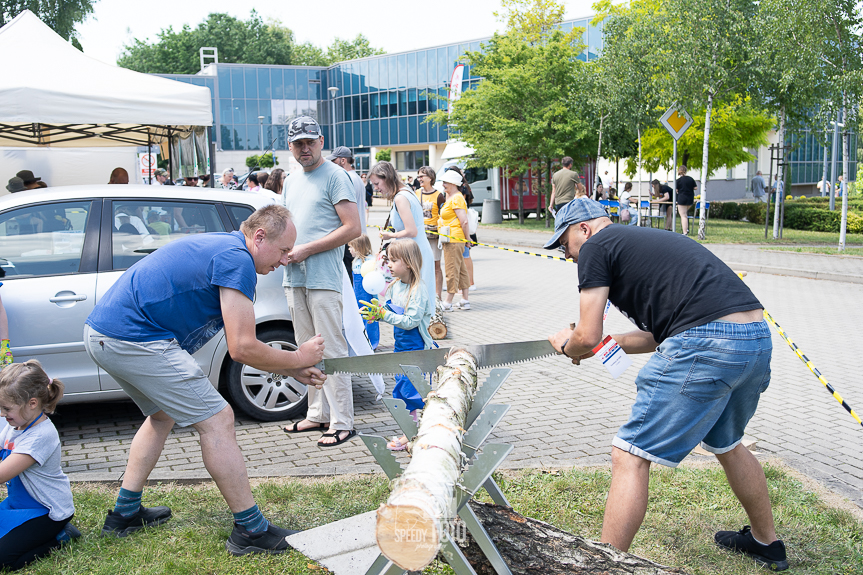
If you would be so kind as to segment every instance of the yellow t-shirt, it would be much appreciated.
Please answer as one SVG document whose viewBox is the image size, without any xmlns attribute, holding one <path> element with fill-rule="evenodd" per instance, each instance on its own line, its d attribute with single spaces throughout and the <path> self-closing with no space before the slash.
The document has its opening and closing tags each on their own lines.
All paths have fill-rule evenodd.
<svg viewBox="0 0 863 575">
<path fill-rule="evenodd" d="M 436 228 L 439 216 L 438 197 L 442 192 L 435 190 L 429 193 L 425 193 L 423 188 L 419 188 L 415 193 L 422 205 L 423 209 L 424 223 L 426 227 L 435 230 Z"/>
<path fill-rule="evenodd" d="M 455 212 L 456 209 L 467 210 L 466 201 L 461 193 L 458 193 L 446 200 L 440 210 L 440 216 L 438 220 L 438 226 L 450 226 L 450 236 L 466 241 L 460 222 Z"/>
</svg>

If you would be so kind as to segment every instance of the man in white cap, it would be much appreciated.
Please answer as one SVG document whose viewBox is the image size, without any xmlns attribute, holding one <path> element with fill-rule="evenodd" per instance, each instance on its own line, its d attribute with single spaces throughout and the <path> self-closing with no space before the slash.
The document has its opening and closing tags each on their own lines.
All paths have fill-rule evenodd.
<svg viewBox="0 0 863 575">
<path fill-rule="evenodd" d="M 621 353 L 654 353 L 636 377 L 637 396 L 628 422 L 621 427 L 612 444 L 612 481 L 606 504 L 601 540 L 627 552 L 645 516 L 648 499 L 649 469 L 652 462 L 675 468 L 698 444 L 716 455 L 738 500 L 742 503 L 751 523 L 739 531 L 718 531 L 714 540 L 720 547 L 746 554 L 772 570 L 788 569 L 784 543 L 777 539 L 765 475 L 757 459 L 741 444 L 743 433 L 769 383 L 772 343 L 759 300 L 733 271 L 707 249 L 684 236 L 653 229 L 613 224 L 600 203 L 581 197 L 568 203 L 557 213 L 554 235 L 544 248 L 559 249 L 578 263 L 580 312 L 577 326 L 548 337 L 553 346 L 577 365 L 597 352 L 605 365 Z M 639 328 L 633 331 L 603 338 L 603 314 L 609 301 Z"/>
<path fill-rule="evenodd" d="M 283 283 L 293 322 L 296 342 L 301 344 L 319 334 L 323 336 L 326 346 L 324 358 L 344 357 L 348 355 L 348 345 L 342 330 L 343 305 L 342 292 L 344 269 L 342 262 L 344 245 L 361 234 L 355 191 L 347 172 L 331 162 L 326 162 L 322 156 L 323 136 L 319 124 L 312 117 L 303 116 L 293 119 L 288 128 L 289 149 L 304 171 L 293 174 L 285 182 L 281 202 L 293 213 L 297 227 L 297 241 L 287 256 Z M 286 433 L 325 432 L 317 443 L 321 448 L 339 445 L 356 435 L 353 426 L 353 399 L 350 374 L 337 374 L 329 377 L 321 390 L 308 387 L 308 410 L 306 418 L 284 429 Z"/>
</svg>

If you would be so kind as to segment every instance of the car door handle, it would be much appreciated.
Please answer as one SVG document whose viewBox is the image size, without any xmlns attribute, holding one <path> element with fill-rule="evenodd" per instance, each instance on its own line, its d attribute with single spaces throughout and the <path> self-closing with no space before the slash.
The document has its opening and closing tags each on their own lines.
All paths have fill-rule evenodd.
<svg viewBox="0 0 863 575">
<path fill-rule="evenodd" d="M 83 301 L 87 299 L 87 294 L 74 294 L 70 295 L 56 296 L 49 299 L 50 302 L 55 303 L 70 302 Z"/>
</svg>

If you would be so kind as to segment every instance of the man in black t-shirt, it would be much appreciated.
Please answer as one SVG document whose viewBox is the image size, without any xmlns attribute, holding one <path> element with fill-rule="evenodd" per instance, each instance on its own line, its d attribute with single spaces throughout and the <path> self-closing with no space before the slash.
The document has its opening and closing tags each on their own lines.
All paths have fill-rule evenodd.
<svg viewBox="0 0 863 575">
<path fill-rule="evenodd" d="M 548 249 L 560 248 L 578 263 L 580 310 L 578 325 L 549 337 L 551 344 L 576 364 L 592 356 L 603 338 L 603 314 L 608 300 L 637 326 L 637 330 L 611 336 L 625 353 L 648 353 L 656 351 L 636 377 L 637 395 L 629 421 L 621 427 L 612 444 L 612 481 L 603 522 L 602 541 L 627 551 L 646 513 L 650 463 L 674 467 L 698 444 L 715 455 L 725 470 L 731 487 L 749 515 L 752 530 L 719 531 L 714 538 L 719 545 L 751 555 L 757 561 L 779 571 L 787 567 L 784 545 L 776 536 L 765 476 L 756 458 L 740 443 L 747 423 L 754 413 L 760 396 L 769 383 L 772 344 L 759 301 L 732 270 L 703 246 L 685 237 L 652 229 L 612 224 L 601 205 L 583 197 L 567 204 L 557 215 L 554 237 L 544 246 Z"/>
<path fill-rule="evenodd" d="M 683 234 L 688 235 L 688 210 L 693 205 L 695 192 L 697 188 L 697 184 L 693 178 L 687 175 L 688 167 L 682 164 L 678 170 L 678 178 L 676 183 L 677 191 L 677 209 L 681 219 Z"/>
</svg>

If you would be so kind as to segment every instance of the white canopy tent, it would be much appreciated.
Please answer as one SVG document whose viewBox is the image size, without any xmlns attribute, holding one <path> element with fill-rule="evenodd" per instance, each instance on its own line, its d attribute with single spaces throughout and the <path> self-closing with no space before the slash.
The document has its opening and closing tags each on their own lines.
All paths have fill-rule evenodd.
<svg viewBox="0 0 863 575">
<path fill-rule="evenodd" d="M 85 55 L 59 36 L 30 11 L 26 10 L 0 29 L 0 51 L 4 71 L 0 77 L 0 146 L 29 147 L 77 147 L 144 146 L 172 141 L 174 150 L 180 147 L 179 141 L 197 133 L 198 137 L 213 123 L 211 96 L 208 89 L 132 71 L 98 61 Z"/>
</svg>

